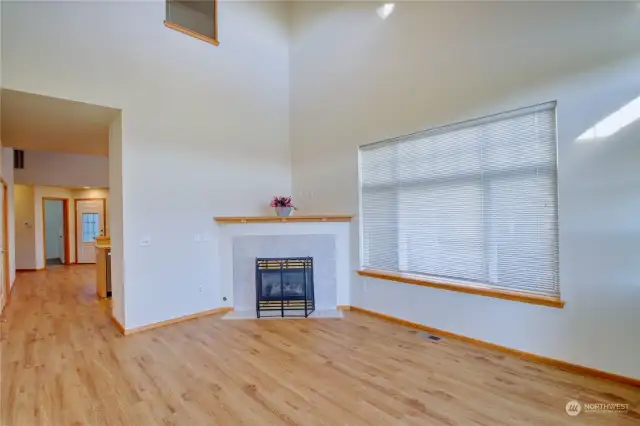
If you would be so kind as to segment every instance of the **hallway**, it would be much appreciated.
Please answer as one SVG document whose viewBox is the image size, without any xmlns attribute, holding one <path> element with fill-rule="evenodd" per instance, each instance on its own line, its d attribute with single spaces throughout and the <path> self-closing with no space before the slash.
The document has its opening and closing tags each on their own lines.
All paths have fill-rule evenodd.
<svg viewBox="0 0 640 426">
<path fill-rule="evenodd" d="M 97 373 L 95 362 L 108 353 L 110 343 L 121 335 L 110 319 L 108 301 L 98 301 L 95 296 L 95 265 L 79 265 L 75 266 L 55 266 L 44 271 L 18 273 L 11 300 L 4 313 L 5 321 L 2 325 L 2 424 L 13 425 L 41 424 L 54 425 L 88 424 L 85 416 L 74 408 L 90 395 L 83 392 L 102 389 L 102 384 L 92 381 L 91 376 Z"/>
<path fill-rule="evenodd" d="M 306 320 L 225 320 L 212 316 L 130 336 L 123 337 L 107 315 L 108 306 L 95 298 L 94 265 L 57 267 L 44 271 L 19 274 L 2 328 L 2 424 L 6 426 L 135 425 L 143 426 L 162 425 L 198 426 L 223 425 L 434 425 L 574 425 L 576 420 L 565 413 L 565 404 L 572 399 L 590 402 L 630 404 L 629 413 L 580 413 L 579 423 L 585 425 L 636 425 L 639 419 L 640 390 L 633 387 L 565 372 L 450 339 L 434 343 L 412 329 L 356 313 L 347 313 L 344 319 Z"/>
</svg>

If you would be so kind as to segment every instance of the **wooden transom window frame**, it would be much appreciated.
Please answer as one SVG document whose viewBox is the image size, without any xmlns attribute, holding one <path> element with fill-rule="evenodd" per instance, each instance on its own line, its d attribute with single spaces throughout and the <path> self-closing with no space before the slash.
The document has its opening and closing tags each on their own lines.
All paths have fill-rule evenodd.
<svg viewBox="0 0 640 426">
<path fill-rule="evenodd" d="M 218 34 L 218 0 L 208 0 L 213 2 L 214 7 L 213 28 L 213 37 L 201 34 L 188 28 L 165 19 L 164 23 L 165 27 L 172 29 L 200 40 L 217 46 L 219 45 Z M 164 0 L 167 7 L 171 0 Z"/>
</svg>

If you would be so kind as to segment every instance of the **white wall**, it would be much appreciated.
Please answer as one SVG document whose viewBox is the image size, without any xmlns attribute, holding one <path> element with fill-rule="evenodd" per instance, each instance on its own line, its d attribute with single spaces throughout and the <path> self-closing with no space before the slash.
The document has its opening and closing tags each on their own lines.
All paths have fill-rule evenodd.
<svg viewBox="0 0 640 426">
<path fill-rule="evenodd" d="M 108 157 L 45 151 L 35 151 L 25 150 L 25 169 L 15 169 L 15 182 L 21 184 L 78 187 L 88 186 L 104 187 L 108 186 L 109 177 L 108 172 Z"/>
<path fill-rule="evenodd" d="M 0 65 L 2 64 L 2 3 L 0 0 Z M 0 174 L 4 165 L 4 161 L 3 163 L 2 158 L 4 154 L 2 150 L 2 137 L 1 124 L 0 125 Z M 0 66 L 0 88 L 2 87 L 2 66 Z M 2 91 L 0 90 L 0 99 L 2 95 Z M 0 117 L 2 112 L 0 107 Z M 1 106 L 1 101 L 0 104 Z M 1 123 L 1 119 L 0 122 Z"/>
<path fill-rule="evenodd" d="M 640 262 L 636 261 L 640 248 L 640 121 L 608 139 L 589 143 L 576 141 L 577 135 L 640 94 L 640 12 L 634 3 L 574 2 L 397 2 L 394 13 L 384 21 L 374 12 L 379 3 L 356 2 L 335 4 L 298 2 L 294 3 L 291 56 L 291 129 L 294 194 L 303 211 L 358 212 L 357 153 L 360 145 L 440 125 L 551 100 L 558 100 L 561 293 L 567 305 L 562 310 L 393 282 L 354 277 L 351 292 L 354 305 L 505 346 L 640 379 L 640 308 Z M 358 268 L 358 227 L 356 222 L 352 238 L 352 267 Z"/>
<path fill-rule="evenodd" d="M 125 306 L 124 273 L 125 263 L 123 241 L 123 183 L 122 154 L 123 150 L 122 143 L 122 117 L 120 113 L 109 127 L 109 151 L 110 155 L 109 170 L 110 178 L 108 228 L 111 244 L 111 276 L 112 298 L 112 314 L 121 324 L 125 325 Z"/>
<path fill-rule="evenodd" d="M 91 199 L 102 198 L 109 198 L 109 190 L 106 188 L 92 188 L 88 189 L 73 189 L 72 194 L 74 198 L 87 198 Z"/>
<path fill-rule="evenodd" d="M 63 229 L 63 214 L 62 201 L 56 200 L 45 200 L 44 204 L 45 224 L 45 259 L 57 259 L 64 260 L 64 246 L 62 237 L 65 237 Z"/>
<path fill-rule="evenodd" d="M 7 184 L 8 192 L 8 222 L 9 244 L 9 248 L 10 282 L 12 287 L 15 280 L 16 257 L 15 242 L 15 222 L 14 199 L 14 185 L 13 162 L 13 148 L 2 148 L 1 151 L 3 155 L 1 160 L 2 170 L 2 176 Z"/>
<path fill-rule="evenodd" d="M 14 185 L 15 232 L 15 267 L 18 269 L 36 269 L 37 265 L 36 260 L 36 246 L 35 241 L 36 233 L 36 229 L 34 221 L 35 216 L 34 197 L 34 187 L 26 185 Z"/>
<path fill-rule="evenodd" d="M 214 233 L 212 216 L 262 213 L 272 195 L 291 193 L 288 113 L 289 109 L 288 6 L 285 2 L 220 2 L 220 44 L 218 48 L 164 27 L 165 3 L 159 2 L 15 2 L 3 4 L 3 85 L 8 88 L 122 109 L 122 158 L 110 154 L 109 162 L 120 161 L 122 174 L 122 221 L 123 239 L 122 244 L 125 311 L 119 314 L 128 328 L 218 307 L 223 301 L 212 264 L 215 243 L 194 243 L 195 233 Z M 108 185 L 113 192 L 112 212 L 116 207 L 114 176 Z M 151 247 L 139 247 L 141 238 L 151 236 Z M 112 238 L 116 226 L 112 220 Z"/>
<path fill-rule="evenodd" d="M 1 125 L 0 128 L 0 175 L 4 176 L 4 151 L 2 148 L 2 141 L 1 134 L 2 136 Z M 2 41 L 2 24 L 1 26 L 2 18 L 2 3 L 0 0 L 0 64 L 2 63 L 2 55 L 1 51 Z M 11 244 L 11 240 L 9 240 L 10 247 L 7 247 L 11 253 L 15 251 L 14 247 Z M 0 87 L 2 87 L 2 66 L 0 65 Z M 0 238 L 3 238 L 4 227 L 0 227 Z M 4 287 L 0 291 L 3 296 L 3 301 L 5 296 L 4 293 Z M 13 278 L 11 278 L 11 271 L 10 273 L 10 286 L 13 282 Z M 11 261 L 12 254 L 10 254 L 10 263 Z M 2 112 L 0 107 L 0 117 Z M 9 227 L 11 227 L 11 222 L 9 222 Z M 0 91 L 0 98 L 1 96 L 1 89 Z M 3 309 L 0 307 L 0 311 Z M 12 273 L 15 274 L 15 272 Z"/>
</svg>

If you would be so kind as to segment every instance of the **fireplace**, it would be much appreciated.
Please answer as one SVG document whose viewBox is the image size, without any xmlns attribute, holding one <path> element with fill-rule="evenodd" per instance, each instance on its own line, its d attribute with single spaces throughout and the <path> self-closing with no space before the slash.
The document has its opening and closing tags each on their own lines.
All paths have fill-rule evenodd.
<svg viewBox="0 0 640 426">
<path fill-rule="evenodd" d="M 256 313 L 258 318 L 278 316 L 283 317 L 308 317 L 315 309 L 314 285 L 313 280 L 313 257 L 296 257 L 294 258 L 256 258 Z"/>
</svg>

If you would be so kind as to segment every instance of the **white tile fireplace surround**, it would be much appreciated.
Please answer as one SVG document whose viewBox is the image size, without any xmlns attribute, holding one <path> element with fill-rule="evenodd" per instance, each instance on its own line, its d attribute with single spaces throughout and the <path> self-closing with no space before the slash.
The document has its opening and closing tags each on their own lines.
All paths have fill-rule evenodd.
<svg viewBox="0 0 640 426">
<path fill-rule="evenodd" d="M 288 218 L 269 217 L 215 218 L 218 228 L 218 255 L 222 298 L 226 297 L 227 301 L 222 301 L 222 306 L 233 307 L 236 312 L 256 312 L 255 263 L 256 258 L 313 257 L 316 311 L 335 310 L 337 306 L 350 304 L 349 238 L 350 216 L 297 216 Z"/>
</svg>

